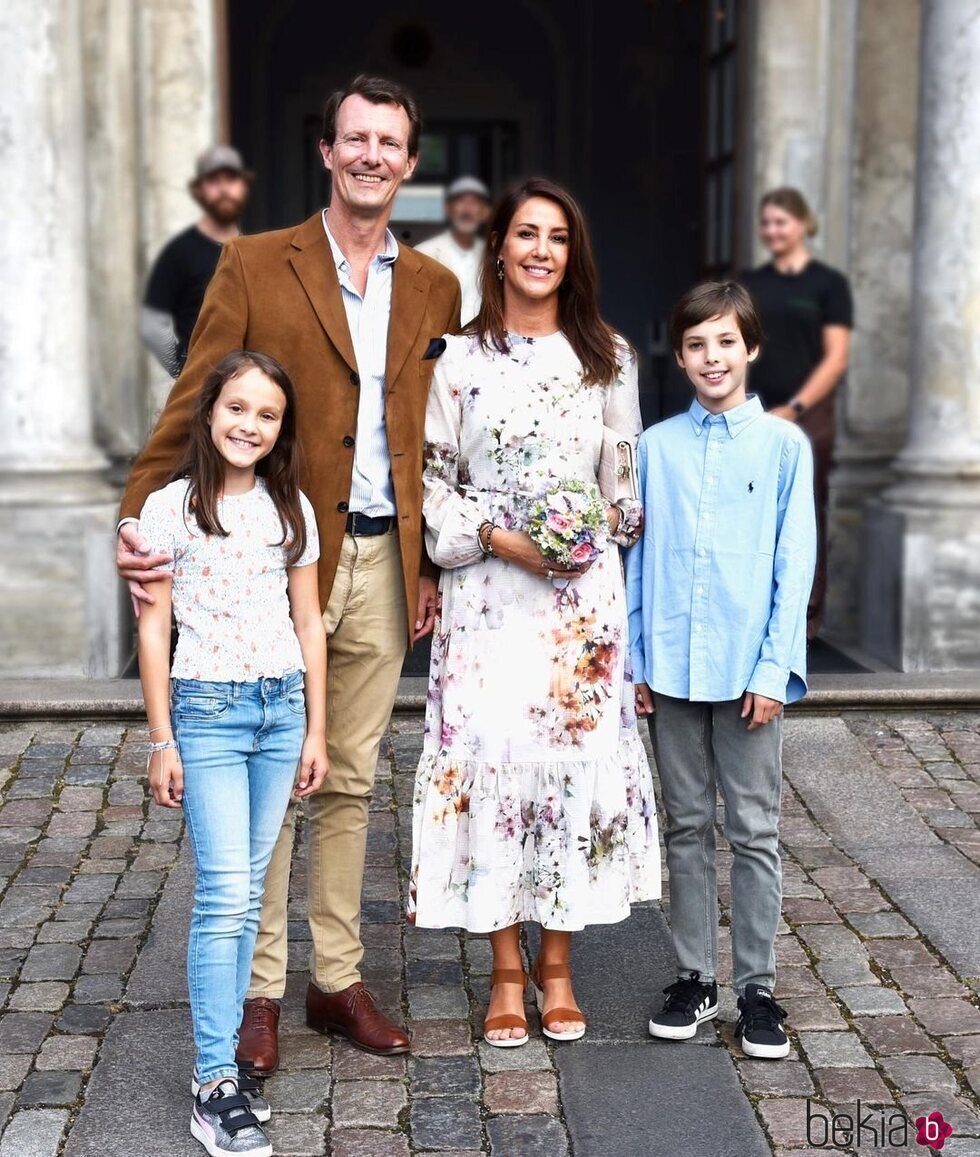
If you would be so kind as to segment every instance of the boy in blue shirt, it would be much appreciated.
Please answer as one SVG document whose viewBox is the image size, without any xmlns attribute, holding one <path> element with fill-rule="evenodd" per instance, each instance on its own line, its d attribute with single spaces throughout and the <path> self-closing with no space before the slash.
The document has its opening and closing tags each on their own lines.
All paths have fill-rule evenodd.
<svg viewBox="0 0 980 1157">
<path fill-rule="evenodd" d="M 717 1015 L 717 898 L 714 830 L 717 788 L 725 801 L 725 835 L 732 847 L 731 926 L 734 977 L 739 1013 L 736 1036 L 746 1056 L 769 1058 L 786 1057 L 790 1047 L 782 1024 L 786 1014 L 774 1001 L 775 941 L 781 906 L 781 870 L 778 850 L 782 707 L 806 693 L 806 609 L 813 577 L 816 542 L 812 456 L 807 436 L 792 422 L 765 413 L 758 398 L 745 392 L 749 365 L 758 356 L 762 328 L 749 294 L 734 282 L 695 286 L 674 308 L 670 324 L 673 350 L 696 391 L 690 410 L 644 431 L 637 449 L 637 472 L 646 521 L 641 541 L 627 554 L 627 600 L 638 713 L 649 715 L 667 822 L 665 836 L 669 872 L 671 927 L 679 979 L 666 989 L 665 1005 L 649 1022 L 650 1035 L 667 1040 L 690 1039 L 701 1022 Z"/>
</svg>

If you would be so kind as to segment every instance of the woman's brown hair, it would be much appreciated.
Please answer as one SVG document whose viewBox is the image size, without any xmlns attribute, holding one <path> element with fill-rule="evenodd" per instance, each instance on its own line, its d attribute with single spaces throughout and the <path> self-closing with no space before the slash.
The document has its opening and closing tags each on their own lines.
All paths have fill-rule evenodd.
<svg viewBox="0 0 980 1157">
<path fill-rule="evenodd" d="M 767 192 L 761 197 L 759 207 L 760 214 L 765 207 L 770 205 L 780 209 L 794 217 L 806 226 L 807 236 L 815 236 L 818 231 L 818 222 L 808 202 L 802 192 L 795 188 L 786 186 L 773 189 Z"/>
<path fill-rule="evenodd" d="M 564 278 L 559 289 L 559 320 L 561 329 L 582 365 L 584 384 L 612 384 L 621 369 L 625 347 L 611 327 L 601 318 L 598 306 L 598 276 L 590 238 L 583 213 L 574 198 L 558 185 L 542 177 L 524 181 L 506 193 L 496 206 L 488 230 L 489 239 L 480 274 L 482 304 L 478 315 L 463 331 L 479 337 L 484 348 L 507 352 L 509 347 L 504 319 L 504 289 L 497 271 L 497 262 L 513 218 L 523 204 L 535 197 L 551 200 L 563 210 L 568 224 L 568 259 Z"/>
<path fill-rule="evenodd" d="M 190 481 L 185 518 L 191 513 L 204 534 L 227 537 L 228 533 L 220 523 L 217 506 L 223 487 L 225 462 L 211 438 L 210 415 L 224 385 L 251 368 L 257 369 L 277 385 L 285 396 L 286 404 L 278 437 L 271 451 L 256 464 L 256 474 L 263 478 L 280 520 L 284 536 L 277 545 L 284 546 L 286 566 L 294 565 L 306 550 L 306 528 L 299 496 L 300 461 L 296 432 L 296 394 L 291 378 L 281 364 L 269 355 L 246 350 L 228 353 L 210 372 L 198 397 L 191 420 L 185 459 L 171 480 L 187 477 Z"/>
</svg>

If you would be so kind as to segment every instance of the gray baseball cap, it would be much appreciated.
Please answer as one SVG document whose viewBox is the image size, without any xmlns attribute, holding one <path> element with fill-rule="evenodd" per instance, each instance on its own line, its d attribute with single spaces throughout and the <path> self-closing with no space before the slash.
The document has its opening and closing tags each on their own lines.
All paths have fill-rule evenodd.
<svg viewBox="0 0 980 1157">
<path fill-rule="evenodd" d="M 492 198 L 488 187 L 480 180 L 473 176 L 461 176 L 452 182 L 448 187 L 445 194 L 445 200 L 451 200 L 464 194 L 474 194 L 489 202 Z"/>
<path fill-rule="evenodd" d="M 207 149 L 199 155 L 196 162 L 195 181 L 199 181 L 217 172 L 227 171 L 239 174 L 243 176 L 250 176 L 244 165 L 241 155 L 235 148 L 229 145 L 219 144 Z"/>
</svg>

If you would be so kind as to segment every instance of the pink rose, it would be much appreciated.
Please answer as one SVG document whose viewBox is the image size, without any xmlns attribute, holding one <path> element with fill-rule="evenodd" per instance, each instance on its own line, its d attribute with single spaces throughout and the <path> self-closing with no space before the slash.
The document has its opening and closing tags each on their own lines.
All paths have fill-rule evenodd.
<svg viewBox="0 0 980 1157">
<path fill-rule="evenodd" d="M 593 547 L 587 543 L 579 543 L 572 548 L 571 553 L 572 560 L 577 566 L 592 561 L 596 554 Z"/>
<path fill-rule="evenodd" d="M 556 533 L 563 534 L 570 528 L 571 524 L 570 520 L 565 516 L 555 511 L 551 511 L 548 515 L 546 522 L 548 528 Z"/>
</svg>

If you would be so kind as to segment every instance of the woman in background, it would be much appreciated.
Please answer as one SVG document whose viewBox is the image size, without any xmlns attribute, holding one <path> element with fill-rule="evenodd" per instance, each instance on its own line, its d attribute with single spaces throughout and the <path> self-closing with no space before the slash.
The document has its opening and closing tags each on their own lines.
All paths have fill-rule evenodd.
<svg viewBox="0 0 980 1157">
<path fill-rule="evenodd" d="M 813 444 L 818 534 L 818 561 L 808 610 L 807 635 L 813 640 L 822 626 L 827 580 L 827 515 L 829 479 L 836 428 L 835 395 L 847 369 L 853 312 L 850 288 L 845 275 L 811 256 L 808 241 L 817 233 L 817 223 L 802 192 L 786 187 L 769 191 L 760 199 L 759 236 L 771 255 L 771 260 L 740 277 L 756 302 L 765 335 L 764 351 L 750 373 L 750 386 L 770 412 L 800 425 Z"/>
</svg>

